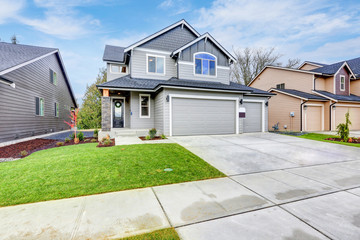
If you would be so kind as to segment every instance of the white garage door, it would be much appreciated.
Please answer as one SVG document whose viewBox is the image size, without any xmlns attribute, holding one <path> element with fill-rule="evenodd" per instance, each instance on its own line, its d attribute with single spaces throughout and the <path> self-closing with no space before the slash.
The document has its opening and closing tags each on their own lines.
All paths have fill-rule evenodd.
<svg viewBox="0 0 360 240">
<path fill-rule="evenodd" d="M 197 99 L 189 98 L 172 98 L 172 135 L 192 135 L 215 134 L 232 134 L 236 133 L 236 101 L 232 100 Z"/>
<path fill-rule="evenodd" d="M 262 103 L 256 102 L 247 102 L 243 103 L 243 106 L 246 110 L 246 116 L 244 120 L 244 130 L 242 130 L 246 133 L 253 132 L 261 132 L 262 130 Z"/>
</svg>

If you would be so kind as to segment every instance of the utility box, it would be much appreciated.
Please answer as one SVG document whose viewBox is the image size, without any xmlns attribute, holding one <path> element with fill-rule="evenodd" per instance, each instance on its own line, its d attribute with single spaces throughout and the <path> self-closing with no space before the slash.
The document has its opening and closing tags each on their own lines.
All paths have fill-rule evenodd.
<svg viewBox="0 0 360 240">
<path fill-rule="evenodd" d="M 239 110 L 239 118 L 246 118 L 246 109 L 244 107 L 240 107 Z"/>
<path fill-rule="evenodd" d="M 294 112 L 290 112 L 290 117 L 294 117 L 295 116 Z"/>
</svg>

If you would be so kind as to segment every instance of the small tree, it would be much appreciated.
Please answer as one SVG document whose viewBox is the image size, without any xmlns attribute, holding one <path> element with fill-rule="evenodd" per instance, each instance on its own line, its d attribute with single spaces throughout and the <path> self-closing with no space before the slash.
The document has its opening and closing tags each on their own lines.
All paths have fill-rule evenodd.
<svg viewBox="0 0 360 240">
<path fill-rule="evenodd" d="M 345 123 L 340 123 L 337 127 L 337 133 L 344 142 L 348 142 L 350 130 L 349 129 L 349 125 L 351 125 L 352 124 L 349 118 L 349 113 L 348 111 L 345 115 Z"/>
<path fill-rule="evenodd" d="M 77 137 L 77 122 L 79 109 L 74 109 L 76 110 L 71 110 L 70 115 L 70 117 L 69 115 L 71 121 L 69 122 L 71 123 L 64 121 L 64 122 L 71 127 L 74 131 L 74 143 L 78 144 L 79 140 Z"/>
</svg>

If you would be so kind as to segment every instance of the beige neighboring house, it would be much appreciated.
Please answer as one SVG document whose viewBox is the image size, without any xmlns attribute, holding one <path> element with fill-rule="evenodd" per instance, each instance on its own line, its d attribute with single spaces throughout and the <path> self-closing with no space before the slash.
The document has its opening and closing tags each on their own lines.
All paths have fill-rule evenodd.
<svg viewBox="0 0 360 240">
<path fill-rule="evenodd" d="M 360 130 L 360 58 L 353 59 L 332 64 L 324 64 L 306 61 L 297 69 L 286 68 L 273 66 L 267 66 L 250 82 L 248 86 L 277 94 L 269 100 L 268 110 L 269 112 L 268 127 L 270 131 L 273 127 L 277 122 L 280 131 L 335 131 L 337 125 L 345 121 L 345 115 L 349 110 L 351 123 L 350 130 Z"/>
</svg>

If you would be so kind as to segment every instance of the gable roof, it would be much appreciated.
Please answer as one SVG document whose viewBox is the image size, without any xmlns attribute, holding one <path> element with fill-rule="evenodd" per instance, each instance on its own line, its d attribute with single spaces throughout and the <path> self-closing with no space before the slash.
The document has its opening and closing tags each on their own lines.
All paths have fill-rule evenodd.
<svg viewBox="0 0 360 240">
<path fill-rule="evenodd" d="M 356 59 L 352 59 L 345 61 L 343 61 L 328 65 L 318 68 L 311 70 L 319 73 L 331 75 L 336 74 L 339 69 L 345 66 L 347 66 L 351 73 L 355 78 L 360 77 L 360 58 L 354 58 Z"/>
<path fill-rule="evenodd" d="M 125 60 L 124 53 L 124 49 L 126 48 L 122 47 L 109 45 L 105 45 L 105 48 L 103 56 L 103 61 L 116 62 L 118 62 L 123 63 Z"/>
<path fill-rule="evenodd" d="M 277 89 L 273 88 L 269 90 L 272 91 L 283 93 L 287 95 L 299 98 L 305 100 L 315 100 L 324 101 L 328 101 L 328 99 L 324 97 L 322 97 L 318 95 L 308 93 L 292 89 Z"/>
<path fill-rule="evenodd" d="M 201 35 L 188 23 L 183 19 L 179 21 L 157 32 L 135 43 L 129 46 L 124 49 L 124 52 L 127 52 L 132 49 L 141 45 L 170 30 L 180 25 L 184 25 L 185 26 L 198 37 Z"/>
<path fill-rule="evenodd" d="M 308 61 L 304 61 L 298 68 L 298 69 L 302 68 L 305 64 L 309 64 L 314 66 L 321 67 L 328 65 L 326 64 L 316 62 Z"/>
<path fill-rule="evenodd" d="M 360 102 L 360 96 L 355 95 L 351 94 L 349 96 L 345 95 L 337 95 L 326 91 L 314 90 L 313 91 L 313 92 L 327 98 L 331 100 L 338 101 L 355 102 Z"/>
<path fill-rule="evenodd" d="M 218 48 L 234 62 L 236 62 L 236 59 L 220 44 L 219 44 L 208 32 L 200 36 L 192 41 L 177 49 L 172 52 L 171 57 L 172 57 L 183 50 L 191 46 L 197 42 L 205 38 L 206 39 L 210 39 Z"/>
</svg>

